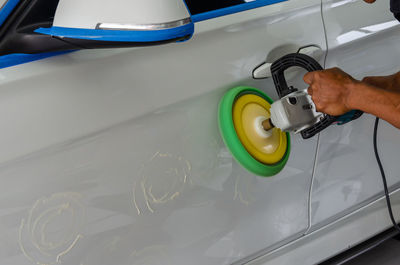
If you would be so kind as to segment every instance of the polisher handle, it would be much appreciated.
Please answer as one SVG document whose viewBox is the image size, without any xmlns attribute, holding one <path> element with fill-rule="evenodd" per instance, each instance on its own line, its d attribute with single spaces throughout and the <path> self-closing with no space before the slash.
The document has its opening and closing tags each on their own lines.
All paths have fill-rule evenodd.
<svg viewBox="0 0 400 265">
<path fill-rule="evenodd" d="M 300 53 L 292 53 L 288 54 L 277 60 L 271 65 L 271 71 L 276 89 L 279 96 L 281 98 L 287 95 L 296 91 L 297 89 L 288 86 L 284 75 L 284 71 L 291 67 L 299 67 L 303 68 L 309 72 L 323 70 L 323 67 L 313 58 L 307 55 Z M 313 136 L 329 126 L 336 121 L 336 117 L 326 114 L 322 118 L 319 122 L 308 128 L 301 131 L 303 139 L 307 139 Z"/>
<path fill-rule="evenodd" d="M 297 90 L 292 87 L 288 87 L 284 74 L 287 69 L 295 66 L 303 68 L 309 72 L 323 70 L 322 66 L 313 58 L 305 54 L 299 53 L 292 53 L 284 56 L 274 62 L 271 66 L 271 72 L 276 89 L 279 96 L 281 98 Z"/>
<path fill-rule="evenodd" d="M 295 66 L 303 68 L 309 72 L 323 70 L 322 66 L 313 58 L 305 54 L 299 53 L 292 53 L 288 54 L 277 60 L 271 65 L 271 72 L 276 89 L 279 96 L 281 98 L 298 90 L 288 86 L 284 75 L 284 71 L 291 67 L 295 67 Z M 320 132 L 329 126 L 333 123 L 338 121 L 340 125 L 356 119 L 364 113 L 358 110 L 354 110 L 341 116 L 333 116 L 326 114 L 324 114 L 321 120 L 315 124 L 301 131 L 303 139 L 308 139 Z"/>
</svg>

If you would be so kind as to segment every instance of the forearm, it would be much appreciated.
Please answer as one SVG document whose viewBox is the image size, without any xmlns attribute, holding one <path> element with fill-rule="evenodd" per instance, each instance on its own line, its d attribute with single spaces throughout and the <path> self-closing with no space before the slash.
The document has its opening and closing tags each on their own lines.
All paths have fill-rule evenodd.
<svg viewBox="0 0 400 265">
<path fill-rule="evenodd" d="M 388 76 L 368 76 L 364 78 L 363 78 L 362 82 L 366 83 L 370 85 L 378 87 L 386 90 L 395 91 L 400 91 L 400 71 L 396 73 Z"/>
<path fill-rule="evenodd" d="M 376 116 L 390 123 L 394 126 L 400 129 L 400 89 L 396 90 L 398 91 L 392 90 L 383 89 L 373 86 L 369 85 L 363 82 L 355 82 L 349 90 L 349 94 L 347 98 L 347 104 L 349 108 L 361 110 L 365 112 Z"/>
</svg>

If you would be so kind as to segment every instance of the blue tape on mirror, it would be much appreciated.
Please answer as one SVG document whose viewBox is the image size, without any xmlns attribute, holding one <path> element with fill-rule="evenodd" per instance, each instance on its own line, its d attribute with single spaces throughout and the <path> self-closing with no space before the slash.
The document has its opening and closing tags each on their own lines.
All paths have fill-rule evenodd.
<svg viewBox="0 0 400 265">
<path fill-rule="evenodd" d="M 189 23 L 189 24 L 170 29 L 158 30 L 135 30 L 137 31 L 129 30 L 113 30 L 91 29 L 69 28 L 60 27 L 42 28 L 35 30 L 36 33 L 39 33 L 63 38 L 80 39 L 100 41 L 121 42 L 155 42 L 175 39 L 193 35 L 194 29 L 194 23 Z"/>
<path fill-rule="evenodd" d="M 21 0 L 9 0 L 4 4 L 3 5 L 0 10 L 0 26 L 4 23 L 7 18 L 11 13 L 16 6 L 17 6 L 20 1 Z"/>
</svg>

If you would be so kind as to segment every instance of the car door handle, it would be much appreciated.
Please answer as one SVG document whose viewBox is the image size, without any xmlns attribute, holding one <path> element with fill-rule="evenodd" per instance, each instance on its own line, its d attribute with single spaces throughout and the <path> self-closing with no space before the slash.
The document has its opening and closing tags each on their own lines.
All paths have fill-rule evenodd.
<svg viewBox="0 0 400 265">
<path fill-rule="evenodd" d="M 262 79 L 269 78 L 272 76 L 271 71 L 271 66 L 274 62 L 264 62 L 258 66 L 253 70 L 252 75 L 254 79 Z M 297 52 L 300 53 L 305 54 L 312 57 L 317 60 L 321 58 L 323 54 L 323 52 L 321 48 L 315 45 L 307 45 L 309 46 L 304 46 L 300 48 L 299 48 Z"/>
</svg>

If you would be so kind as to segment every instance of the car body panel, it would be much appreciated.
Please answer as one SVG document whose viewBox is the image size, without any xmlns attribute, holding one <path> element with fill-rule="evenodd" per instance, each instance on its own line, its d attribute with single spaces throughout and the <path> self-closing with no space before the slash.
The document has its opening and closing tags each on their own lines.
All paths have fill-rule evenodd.
<svg viewBox="0 0 400 265">
<path fill-rule="evenodd" d="M 323 226 L 382 196 L 383 188 L 381 177 L 374 154 L 372 142 L 373 136 L 374 117 L 365 113 L 360 119 L 342 126 L 332 126 L 322 132 L 320 136 L 320 142 L 312 194 L 312 230 Z M 395 73 L 400 69 L 400 65 L 396 54 L 400 54 L 400 25 L 389 10 L 389 0 L 378 1 L 372 5 L 367 4 L 361 1 L 323 1 L 323 13 L 326 29 L 329 50 L 326 62 L 326 68 L 339 67 L 350 74 L 359 79 L 369 75 L 382 75 Z M 397 129 L 381 120 L 378 132 L 378 147 L 387 176 L 389 185 L 393 188 L 398 187 L 400 179 L 400 165 L 398 161 L 398 150 L 400 150 L 400 135 Z"/>
<path fill-rule="evenodd" d="M 375 236 L 381 232 L 392 227 L 391 221 L 387 213 L 386 205 L 386 201 L 384 197 L 380 198 L 353 211 L 347 215 L 340 218 L 323 227 L 313 231 L 305 236 L 271 252 L 249 263 L 252 265 L 287 265 L 298 264 L 300 260 L 302 264 L 318 264 L 354 247 L 368 239 Z M 400 191 L 398 189 L 390 193 L 394 213 L 394 217 L 398 222 L 400 219 Z"/>
<path fill-rule="evenodd" d="M 247 85 L 259 88 L 276 100 L 277 96 L 271 80 L 254 81 L 251 77 L 252 70 L 262 62 L 296 50 L 301 46 L 313 44 L 326 51 L 319 0 L 298 1 L 294 0 L 197 23 L 195 36 L 188 42 L 155 47 L 111 50 L 84 50 L 0 70 L 0 113 L 1 127 L 0 176 L 3 184 L 0 189 L 0 257 L 3 264 L 85 264 L 216 264 L 243 263 L 301 236 L 309 228 L 309 194 L 318 138 L 304 141 L 298 136 L 292 136 L 292 154 L 282 173 L 270 178 L 262 178 L 248 173 L 236 163 L 222 142 L 217 126 L 217 112 L 219 100 L 226 91 L 238 85 Z M 301 72 L 293 72 L 290 79 L 297 82 L 301 77 Z"/>
</svg>

